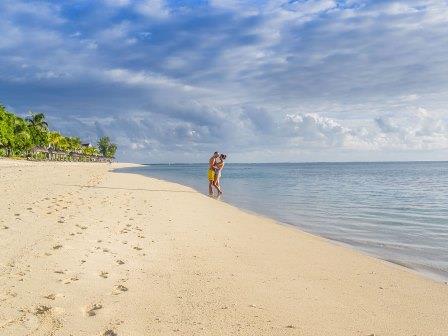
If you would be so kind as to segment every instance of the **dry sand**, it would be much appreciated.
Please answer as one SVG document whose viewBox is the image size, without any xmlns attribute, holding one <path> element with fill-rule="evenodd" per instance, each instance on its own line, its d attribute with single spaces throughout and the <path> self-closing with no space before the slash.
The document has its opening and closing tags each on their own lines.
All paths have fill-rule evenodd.
<svg viewBox="0 0 448 336">
<path fill-rule="evenodd" d="M 0 211 L 0 335 L 82 335 L 135 336 L 146 335 L 400 335 L 448 335 L 448 286 L 422 277 L 405 269 L 367 256 L 265 218 L 249 214 L 180 185 L 136 175 L 112 172 L 120 164 L 40 163 L 0 160 L 0 189 L 2 197 Z"/>
</svg>

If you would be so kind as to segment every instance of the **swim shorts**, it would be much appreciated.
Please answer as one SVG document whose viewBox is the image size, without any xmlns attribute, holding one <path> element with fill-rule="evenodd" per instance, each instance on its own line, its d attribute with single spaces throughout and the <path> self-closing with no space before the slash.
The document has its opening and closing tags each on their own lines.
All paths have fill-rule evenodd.
<svg viewBox="0 0 448 336">
<path fill-rule="evenodd" d="M 208 172 L 208 180 L 210 181 L 214 181 L 215 177 L 215 173 L 213 169 L 209 169 Z"/>
</svg>

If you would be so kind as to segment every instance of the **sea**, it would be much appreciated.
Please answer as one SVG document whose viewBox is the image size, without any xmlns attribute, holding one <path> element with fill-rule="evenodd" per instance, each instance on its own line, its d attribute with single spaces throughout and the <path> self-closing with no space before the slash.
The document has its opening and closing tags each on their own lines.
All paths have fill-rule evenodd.
<svg viewBox="0 0 448 336">
<path fill-rule="evenodd" d="M 353 163 L 259 163 L 253 164 L 227 163 L 222 174 L 221 184 L 224 192 L 221 200 L 246 210 L 270 217 L 278 221 L 343 244 L 373 256 L 407 267 L 439 281 L 448 281 L 448 162 L 357 162 Z M 204 194 L 208 194 L 207 164 L 150 164 L 140 167 L 126 169 L 126 171 L 175 182 L 189 186 Z"/>
</svg>

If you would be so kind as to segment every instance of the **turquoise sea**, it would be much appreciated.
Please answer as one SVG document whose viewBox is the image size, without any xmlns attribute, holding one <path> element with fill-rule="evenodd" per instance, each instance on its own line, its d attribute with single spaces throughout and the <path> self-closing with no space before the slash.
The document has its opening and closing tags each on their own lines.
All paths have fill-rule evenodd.
<svg viewBox="0 0 448 336">
<path fill-rule="evenodd" d="M 272 218 L 278 221 L 296 226 L 301 229 L 351 246 L 362 251 L 380 258 L 409 267 L 439 280 L 448 281 L 448 162 L 384 162 L 382 163 L 286 163 L 264 164 L 226 164 L 222 177 L 223 195 L 222 200 L 237 206 Z M 176 182 L 190 186 L 203 193 L 207 193 L 206 164 L 155 164 L 137 168 L 127 168 L 127 171 Z"/>
</svg>

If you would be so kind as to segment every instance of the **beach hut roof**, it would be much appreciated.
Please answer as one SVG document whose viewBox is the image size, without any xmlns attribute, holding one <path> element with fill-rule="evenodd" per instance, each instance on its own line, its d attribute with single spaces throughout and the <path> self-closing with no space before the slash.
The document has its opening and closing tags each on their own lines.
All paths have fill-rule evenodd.
<svg viewBox="0 0 448 336">
<path fill-rule="evenodd" d="M 31 150 L 33 153 L 44 152 L 42 153 L 47 153 L 50 151 L 46 148 L 41 146 L 37 146 L 35 147 Z"/>
</svg>

